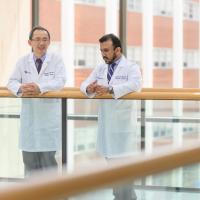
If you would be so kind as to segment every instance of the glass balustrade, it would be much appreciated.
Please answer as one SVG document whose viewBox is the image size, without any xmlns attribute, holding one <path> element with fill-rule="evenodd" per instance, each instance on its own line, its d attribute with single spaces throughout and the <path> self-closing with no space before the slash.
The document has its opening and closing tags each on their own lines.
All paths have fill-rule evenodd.
<svg viewBox="0 0 200 200">
<path fill-rule="evenodd" d="M 60 149 L 56 155 L 56 158 L 59 164 L 59 172 L 68 170 L 70 171 L 94 168 L 94 166 L 107 165 L 116 161 L 123 163 L 126 158 L 132 159 L 146 155 L 152 155 L 158 152 L 185 146 L 199 141 L 199 123 L 200 119 L 199 114 L 199 101 L 145 100 L 107 100 L 85 99 L 63 99 L 62 102 L 66 102 L 66 108 L 62 107 L 62 114 L 60 114 L 60 125 L 63 118 L 62 125 L 66 126 L 66 132 L 61 133 L 66 136 L 66 152 L 64 152 L 63 145 L 65 141 L 60 145 Z M 195 200 L 200 197 L 200 163 L 195 163 L 188 166 L 184 166 L 171 170 L 141 178 L 138 178 L 124 185 L 131 185 L 139 199 L 146 200 L 151 200 L 156 198 L 163 199 L 182 199 Z M 0 176 L 2 185 L 6 184 L 6 182 L 13 183 L 24 180 L 24 168 L 21 153 L 18 146 L 18 140 L 20 124 L 20 119 L 21 99 L 13 98 L 0 98 L 0 119 L 1 129 L 0 133 L 1 137 L 0 144 Z M 89 200 L 108 199 L 113 199 L 113 186 L 106 187 L 100 190 L 72 197 L 70 199 L 74 200 L 85 199 Z M 101 143 L 97 144 L 98 126 L 98 120 L 107 120 L 107 122 L 113 126 L 108 130 L 114 134 L 109 139 L 109 135 L 103 135 L 112 142 L 111 146 L 105 144 L 104 138 L 98 138 Z M 110 109 L 109 114 L 101 113 L 103 118 L 99 119 L 99 108 L 104 102 L 108 103 Z M 108 155 L 100 155 L 97 150 L 102 151 L 108 151 Z M 61 163 L 64 153 L 66 157 L 66 163 Z M 67 112 L 67 116 L 62 116 L 65 108 Z M 103 149 L 97 145 L 104 145 L 107 149 Z M 113 108 L 118 108 L 117 113 Z M 114 113 L 110 119 L 110 113 Z M 66 167 L 62 166 L 62 164 L 66 164 Z M 40 99 L 47 101 L 49 99 Z M 61 102 L 59 107 L 61 110 Z M 115 104 L 116 107 L 111 107 Z M 123 150 L 122 154 L 119 153 Z"/>
</svg>

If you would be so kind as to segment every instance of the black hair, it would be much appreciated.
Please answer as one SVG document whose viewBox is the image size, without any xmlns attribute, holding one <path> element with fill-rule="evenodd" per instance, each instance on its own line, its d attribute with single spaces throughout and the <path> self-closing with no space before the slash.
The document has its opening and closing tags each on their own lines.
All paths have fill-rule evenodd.
<svg viewBox="0 0 200 200">
<path fill-rule="evenodd" d="M 46 31 L 48 35 L 48 36 L 50 40 L 50 35 L 49 31 L 45 28 L 41 26 L 35 26 L 30 32 L 29 36 L 29 40 L 32 40 L 33 35 L 36 30 Z"/>
<path fill-rule="evenodd" d="M 122 52 L 122 47 L 121 42 L 119 38 L 113 34 L 107 34 L 103 36 L 99 39 L 100 44 L 101 43 L 106 42 L 106 41 L 111 40 L 113 44 L 114 49 L 117 49 L 115 48 L 120 47 L 121 48 L 121 52 Z"/>
</svg>

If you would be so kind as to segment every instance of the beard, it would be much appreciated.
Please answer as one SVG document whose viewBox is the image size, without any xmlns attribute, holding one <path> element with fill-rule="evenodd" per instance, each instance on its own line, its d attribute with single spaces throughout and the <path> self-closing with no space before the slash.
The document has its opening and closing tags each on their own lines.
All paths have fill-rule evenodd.
<svg viewBox="0 0 200 200">
<path fill-rule="evenodd" d="M 115 61 L 117 57 L 115 53 L 114 52 L 112 59 L 108 59 L 108 58 L 104 56 L 103 58 L 106 64 L 111 64 Z"/>
</svg>

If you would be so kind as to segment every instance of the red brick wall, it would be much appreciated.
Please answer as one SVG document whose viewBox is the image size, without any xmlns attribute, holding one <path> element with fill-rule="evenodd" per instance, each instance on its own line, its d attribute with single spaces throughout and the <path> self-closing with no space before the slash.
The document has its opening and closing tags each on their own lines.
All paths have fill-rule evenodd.
<svg viewBox="0 0 200 200">
<path fill-rule="evenodd" d="M 155 47 L 164 48 L 171 48 L 173 43 L 172 23 L 172 18 L 168 17 L 164 17 L 156 16 L 154 18 L 154 38 L 153 36 L 154 41 L 154 43 L 153 41 Z"/>
<path fill-rule="evenodd" d="M 184 69 L 183 74 L 183 87 L 186 88 L 198 88 L 199 86 L 199 69 Z"/>
<path fill-rule="evenodd" d="M 75 5 L 75 41 L 78 43 L 97 43 L 98 39 L 105 33 L 105 9 L 102 7 L 91 6 L 85 5 L 77 5 L 79 4 Z M 40 1 L 40 25 L 41 25 L 47 28 L 50 32 L 52 36 L 52 40 L 56 41 L 60 41 L 61 39 L 61 14 L 60 1 L 55 1 L 44 0 Z"/>
<path fill-rule="evenodd" d="M 97 43 L 99 38 L 105 33 L 105 8 L 95 6 L 83 5 L 75 4 L 75 41 L 79 43 Z M 60 29 L 61 27 L 60 20 L 61 22 L 61 14 L 60 1 L 56 1 L 42 0 L 40 3 L 40 25 L 45 26 L 50 32 L 52 36 L 52 40 L 60 41 L 61 37 Z M 173 43 L 172 21 L 172 17 L 166 17 L 154 16 L 154 46 L 156 47 L 171 48 Z M 129 45 L 142 46 L 142 17 L 141 13 L 128 12 L 128 37 L 127 37 Z M 199 45 L 199 26 L 198 22 L 190 21 L 184 21 L 184 48 L 197 49 Z"/>
<path fill-rule="evenodd" d="M 127 24 L 127 32 L 128 34 L 127 39 L 128 45 L 141 46 L 142 44 L 142 17 L 141 13 L 136 13 L 130 12 L 128 13 Z"/>
<path fill-rule="evenodd" d="M 40 25 L 43 26 L 49 30 L 53 41 L 60 41 L 61 37 L 60 31 L 61 27 L 61 23 L 60 25 L 61 20 L 61 16 L 60 1 L 56 1 L 42 0 L 43 1 L 39 1 L 40 11 L 40 17 L 39 15 L 40 21 Z"/>
<path fill-rule="evenodd" d="M 172 86 L 172 69 L 154 69 L 153 72 L 153 76 L 154 78 L 153 83 L 153 87 L 160 88 L 164 88 L 166 87 L 171 88 Z"/>
<path fill-rule="evenodd" d="M 167 87 L 171 88 L 172 86 L 173 73 L 172 69 L 154 69 L 154 76 L 153 87 L 159 88 L 166 87 Z M 183 87 L 186 88 L 198 88 L 199 86 L 199 70 L 197 69 L 184 69 L 183 72 Z"/>
<path fill-rule="evenodd" d="M 91 68 L 80 69 L 76 68 L 78 69 L 75 69 L 75 87 L 79 87 L 83 80 L 84 80 L 88 77 L 92 70 Z"/>
<path fill-rule="evenodd" d="M 98 39 L 105 33 L 105 8 L 103 7 L 75 4 L 75 43 L 98 43 Z M 45 26 L 49 30 L 54 41 L 60 41 L 61 37 L 60 28 L 61 28 L 60 24 L 61 16 L 60 1 L 56 1 L 42 0 L 40 3 L 40 25 Z M 166 17 L 154 16 L 154 46 L 161 48 L 172 48 L 173 42 L 173 22 L 171 17 Z M 129 45 L 140 46 L 142 45 L 142 17 L 141 13 L 128 12 L 128 34 L 127 41 Z M 198 22 L 192 21 L 184 21 L 184 48 L 193 49 L 199 48 L 199 26 Z M 154 77 L 153 83 L 153 87 L 172 87 L 172 77 L 173 73 L 172 69 L 154 69 L 153 73 Z M 199 87 L 199 74 L 198 69 L 184 69 L 183 76 L 184 83 L 182 87 Z M 91 69 L 75 69 L 75 86 L 80 86 L 80 84 L 89 74 L 91 71 Z"/>
<path fill-rule="evenodd" d="M 75 12 L 75 41 L 78 43 L 98 43 L 98 39 L 105 33 L 105 10 L 103 7 L 99 7 L 83 5 L 76 5 Z"/>
<path fill-rule="evenodd" d="M 184 48 L 193 49 L 198 49 L 199 47 L 199 34 L 200 36 L 199 29 L 199 24 L 198 22 L 190 21 L 184 21 L 184 32 L 183 37 L 184 45 L 183 43 Z"/>
</svg>

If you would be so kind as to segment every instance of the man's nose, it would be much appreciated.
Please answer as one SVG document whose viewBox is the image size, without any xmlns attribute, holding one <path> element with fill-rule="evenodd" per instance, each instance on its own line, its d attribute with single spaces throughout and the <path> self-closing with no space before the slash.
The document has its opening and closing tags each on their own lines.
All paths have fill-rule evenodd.
<svg viewBox="0 0 200 200">
<path fill-rule="evenodd" d="M 45 44 L 46 42 L 42 40 L 38 43 L 41 44 Z"/>
</svg>

